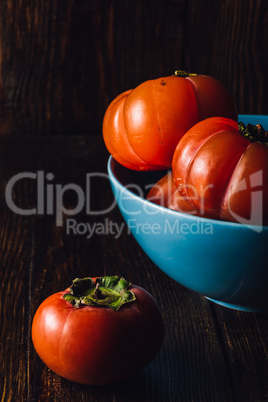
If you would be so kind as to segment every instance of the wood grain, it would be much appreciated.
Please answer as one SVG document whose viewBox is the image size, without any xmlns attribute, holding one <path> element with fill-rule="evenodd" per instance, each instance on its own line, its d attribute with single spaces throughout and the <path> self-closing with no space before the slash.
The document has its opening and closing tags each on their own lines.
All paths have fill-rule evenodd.
<svg viewBox="0 0 268 402">
<path fill-rule="evenodd" d="M 0 132 L 22 135 L 100 134 L 104 112 L 113 98 L 123 91 L 133 88 L 145 80 L 172 74 L 177 68 L 214 76 L 221 80 L 228 88 L 234 97 L 239 113 L 266 114 L 268 107 L 266 94 L 268 87 L 267 79 L 268 13 L 266 0 L 220 0 L 216 2 L 209 0 L 200 1 L 192 0 L 143 1 L 139 0 L 93 0 L 89 2 L 80 0 L 24 2 L 17 0 L 9 0 L 0 2 L 0 70 L 5 96 L 4 104 L 8 110 L 5 126 L 1 123 Z"/>
<path fill-rule="evenodd" d="M 228 402 L 243 401 L 266 402 L 268 394 L 267 382 L 268 368 L 268 319 L 263 315 L 234 311 L 214 305 L 201 296 L 186 289 L 166 276 L 147 258 L 125 226 L 120 239 L 111 234 L 100 235 L 96 234 L 89 239 L 84 235 L 67 234 L 66 217 L 62 226 L 56 226 L 55 213 L 51 216 L 45 215 L 21 216 L 12 212 L 6 203 L 4 189 L 11 177 L 19 172 L 49 172 L 54 174 L 53 184 L 75 183 L 85 189 L 85 177 L 87 173 L 99 171 L 105 174 L 108 155 L 100 136 L 58 136 L 51 138 L 30 136 L 1 136 L 0 141 L 0 181 L 1 185 L 0 200 L 1 223 L 0 228 L 0 389 L 1 401 L 97 401 L 155 401 L 160 402 L 197 401 Z M 125 381 L 106 387 L 88 387 L 70 382 L 56 375 L 44 365 L 35 352 L 31 339 L 31 323 L 37 307 L 49 295 L 70 285 L 73 278 L 80 276 L 94 276 L 102 274 L 121 274 L 134 283 L 144 287 L 157 299 L 165 321 L 166 333 L 162 348 L 150 365 Z M 23 208 L 36 206 L 36 184 L 34 180 L 21 180 L 14 188 L 13 200 Z M 91 206 L 95 208 L 109 206 L 113 199 L 109 184 L 104 176 L 100 181 L 95 181 L 91 197 Z M 116 206 L 103 215 L 89 216 L 84 209 L 74 217 L 78 222 L 103 223 L 107 219 L 120 224 L 124 223 Z M 75 199 L 70 195 L 65 197 L 66 207 L 74 206 Z"/>
<path fill-rule="evenodd" d="M 204 11 L 200 10 L 196 2 L 189 2 L 188 35 L 189 43 L 186 56 L 187 63 L 191 68 L 216 77 L 224 83 L 233 95 L 239 113 L 248 114 L 266 114 L 268 108 L 266 93 L 268 86 L 266 78 L 267 64 L 267 59 L 264 55 L 268 40 L 268 34 L 266 26 L 268 15 L 267 3 L 261 0 L 250 0 L 246 1 L 240 0 L 232 1 L 220 0 L 212 7 L 212 1 L 206 0 L 200 4 Z"/>
<path fill-rule="evenodd" d="M 117 208 L 108 209 L 114 200 L 106 175 L 107 152 L 101 137 L 103 115 L 110 101 L 121 92 L 134 87 L 145 80 L 171 74 L 179 68 L 216 77 L 228 87 L 236 102 L 239 113 L 268 114 L 267 89 L 268 8 L 266 0 L 220 0 L 216 3 L 211 0 L 155 0 L 93 0 L 89 2 L 81 0 L 40 0 L 36 2 L 6 0 L 0 2 L 0 305 L 0 391 L 1 401 L 132 401 L 181 401 L 266 402 L 268 398 L 268 321 L 266 316 L 233 311 L 215 305 L 171 280 L 156 267 L 143 252 L 129 233 Z M 74 277 L 119 274 L 144 287 L 158 300 L 165 320 L 166 334 L 162 348 L 152 363 L 134 376 L 121 383 L 106 387 L 87 387 L 72 383 L 56 375 L 45 366 L 36 354 L 31 341 L 31 322 L 37 307 L 49 295 L 68 286 Z M 11 177 L 18 173 L 39 171 L 53 174 L 53 181 L 46 180 L 45 185 L 75 183 L 85 191 L 87 173 L 101 171 L 105 176 L 94 181 L 89 203 L 94 210 L 107 208 L 107 213 L 89 216 L 84 209 L 74 217 L 79 222 L 104 223 L 106 219 L 124 225 L 120 239 L 111 234 L 87 236 L 67 232 L 67 216 L 61 225 L 56 225 L 55 214 L 21 216 L 11 211 L 5 199 L 5 188 Z M 14 185 L 14 202 L 23 208 L 36 207 L 36 181 L 28 179 Z M 74 207 L 76 200 L 70 193 L 65 199 L 66 207 Z"/>
</svg>

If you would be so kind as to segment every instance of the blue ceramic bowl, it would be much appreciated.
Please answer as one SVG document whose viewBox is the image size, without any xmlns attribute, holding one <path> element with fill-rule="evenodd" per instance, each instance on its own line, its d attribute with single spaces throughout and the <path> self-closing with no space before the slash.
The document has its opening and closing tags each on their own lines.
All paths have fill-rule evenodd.
<svg viewBox="0 0 268 402">
<path fill-rule="evenodd" d="M 241 310 L 257 312 L 268 312 L 268 266 L 266 252 L 268 245 L 268 226 L 264 227 L 227 222 L 203 218 L 171 210 L 153 203 L 145 199 L 149 189 L 166 172 L 137 172 L 125 168 L 110 157 L 108 164 L 108 173 L 112 189 L 118 206 L 129 229 L 141 247 L 150 258 L 160 269 L 177 282 L 221 305 Z M 268 122 L 268 116 L 258 116 L 240 115 L 238 119 L 246 123 L 256 124 L 261 123 L 267 130 Z"/>
</svg>

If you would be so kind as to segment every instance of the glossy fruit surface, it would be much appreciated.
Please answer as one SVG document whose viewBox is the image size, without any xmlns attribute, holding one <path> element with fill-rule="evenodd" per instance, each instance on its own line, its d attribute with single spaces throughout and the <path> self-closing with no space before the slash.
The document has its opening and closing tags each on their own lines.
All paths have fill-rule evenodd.
<svg viewBox="0 0 268 402">
<path fill-rule="evenodd" d="M 174 153 L 172 167 L 174 181 L 181 195 L 185 197 L 194 208 L 198 211 L 214 218 L 247 224 L 268 225 L 268 147 L 261 138 L 252 137 L 251 133 L 246 133 L 236 121 L 220 117 L 212 117 L 199 122 L 188 131 L 178 144 Z M 264 129 L 261 135 L 265 141 L 265 134 Z M 253 128 L 254 135 L 258 135 L 257 130 Z"/>
<path fill-rule="evenodd" d="M 190 214 L 195 215 L 200 215 L 196 209 L 182 196 L 180 194 L 174 182 L 172 172 L 169 172 L 161 178 L 151 189 L 146 197 L 146 199 L 154 203 L 170 209 Z"/>
<path fill-rule="evenodd" d="M 179 71 L 175 75 L 146 81 L 141 84 L 134 89 L 122 93 L 111 102 L 106 111 L 103 122 L 103 136 L 107 149 L 114 158 L 125 167 L 136 170 L 158 170 L 171 167 L 173 153 L 178 142 L 191 127 L 199 121 L 211 116 L 222 116 L 237 119 L 237 114 L 233 100 L 225 87 L 215 78 L 203 75 L 189 74 Z"/>
<path fill-rule="evenodd" d="M 116 277 L 103 277 L 95 279 L 87 278 L 73 280 L 72 286 L 67 290 L 53 294 L 40 305 L 34 317 L 32 325 L 32 338 L 34 346 L 39 356 L 48 367 L 56 373 L 65 378 L 78 383 L 93 385 L 102 385 L 117 382 L 129 376 L 145 366 L 154 358 L 162 343 L 164 332 L 163 318 L 156 302 L 148 292 L 140 287 L 130 284 L 122 278 Z"/>
</svg>

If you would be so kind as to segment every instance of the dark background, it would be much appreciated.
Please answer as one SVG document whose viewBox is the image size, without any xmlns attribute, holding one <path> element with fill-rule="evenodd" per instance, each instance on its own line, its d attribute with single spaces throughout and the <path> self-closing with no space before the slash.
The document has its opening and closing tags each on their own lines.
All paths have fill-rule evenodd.
<svg viewBox="0 0 268 402">
<path fill-rule="evenodd" d="M 31 0 L 0 0 L 0 75 L 2 83 L 0 101 L 0 354 L 0 398 L 2 402 L 16 401 L 153 402 L 267 402 L 268 316 L 224 308 L 181 286 L 156 267 L 125 228 L 120 239 L 111 234 L 88 237 L 67 233 L 65 225 L 56 227 L 55 214 L 23 216 L 10 210 L 5 199 L 5 186 L 16 173 L 41 171 L 54 174 L 53 187 L 74 183 L 86 191 L 86 175 L 90 172 L 106 173 L 108 154 L 102 139 L 102 121 L 107 106 L 114 97 L 146 80 L 172 74 L 177 68 L 217 77 L 226 85 L 234 97 L 239 113 L 268 114 L 267 86 L 268 14 L 267 0 Z M 69 286 L 75 277 L 110 275 L 120 275 L 149 291 L 157 300 L 163 313 L 166 329 L 164 343 L 158 355 L 145 369 L 123 382 L 106 387 L 87 387 L 62 379 L 45 366 L 35 352 L 31 338 L 32 319 L 38 307 L 46 297 Z M 36 180 L 20 180 L 14 187 L 14 203 L 23 208 L 34 208 L 37 202 Z M 90 196 L 90 206 L 93 211 L 106 209 L 114 200 L 107 178 L 96 182 Z M 101 216 L 87 214 L 85 208 L 73 218 L 92 225 L 107 221 L 120 225 L 124 223 L 117 207 Z M 63 204 L 68 208 L 73 208 L 77 200 L 72 192 Z"/>
<path fill-rule="evenodd" d="M 213 76 L 223 82 L 233 95 L 239 114 L 267 114 L 268 102 L 266 95 L 268 87 L 267 81 L 268 17 L 267 0 L 168 0 L 164 1 L 154 0 L 40 0 L 36 1 L 0 0 L 0 68 L 4 97 L 2 101 L 0 132 L 24 135 L 101 134 L 103 115 L 110 101 L 121 92 L 134 87 L 146 80 L 172 74 L 177 68 Z"/>
</svg>

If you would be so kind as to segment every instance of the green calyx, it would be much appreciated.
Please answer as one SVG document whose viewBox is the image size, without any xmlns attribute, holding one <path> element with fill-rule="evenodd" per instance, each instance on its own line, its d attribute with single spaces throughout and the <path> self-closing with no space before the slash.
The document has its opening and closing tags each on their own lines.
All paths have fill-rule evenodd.
<svg viewBox="0 0 268 402">
<path fill-rule="evenodd" d="M 185 78 L 189 76 L 195 76 L 198 74 L 194 73 L 189 73 L 183 70 L 176 70 L 173 76 Z"/>
<path fill-rule="evenodd" d="M 81 306 L 91 306 L 108 307 L 115 311 L 118 311 L 122 305 L 134 301 L 136 298 L 135 294 L 130 290 L 128 290 L 131 284 L 122 277 L 114 276 L 105 276 L 103 277 L 97 278 L 95 283 L 91 277 L 81 278 L 77 278 L 72 281 L 72 284 L 69 289 L 69 293 L 64 294 L 63 298 L 77 308 Z"/>
<path fill-rule="evenodd" d="M 246 126 L 241 122 L 239 122 L 238 125 L 240 134 L 244 136 L 246 138 L 251 142 L 258 142 L 267 146 L 268 146 L 268 132 L 259 124 L 255 125 L 251 124 L 247 124 Z"/>
</svg>

